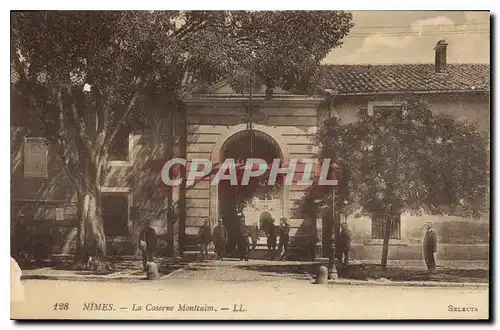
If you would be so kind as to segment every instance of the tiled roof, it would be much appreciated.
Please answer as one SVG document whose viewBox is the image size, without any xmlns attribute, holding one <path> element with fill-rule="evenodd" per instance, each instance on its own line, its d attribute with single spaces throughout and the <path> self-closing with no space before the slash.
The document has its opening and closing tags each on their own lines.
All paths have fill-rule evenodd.
<svg viewBox="0 0 500 330">
<path fill-rule="evenodd" d="M 395 65 L 326 65 L 322 73 L 321 84 L 323 88 L 335 91 L 340 95 L 353 95 L 406 92 L 454 92 L 477 91 L 490 91 L 490 66 L 486 64 L 448 64 L 445 73 L 436 73 L 434 64 L 397 64 Z"/>
</svg>

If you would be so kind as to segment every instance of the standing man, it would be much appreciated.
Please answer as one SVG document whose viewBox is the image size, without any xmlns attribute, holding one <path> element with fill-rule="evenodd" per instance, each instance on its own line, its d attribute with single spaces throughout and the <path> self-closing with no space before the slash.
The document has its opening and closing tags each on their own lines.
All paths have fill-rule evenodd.
<svg viewBox="0 0 500 330">
<path fill-rule="evenodd" d="M 288 256 L 289 236 L 290 227 L 285 217 L 281 217 L 280 221 L 279 234 L 279 243 L 278 250 L 280 254 L 281 252 L 280 260 L 286 260 L 287 256 Z"/>
<path fill-rule="evenodd" d="M 218 220 L 218 225 L 214 228 L 213 233 L 213 239 L 218 260 L 222 260 L 225 256 L 226 246 L 228 238 L 228 232 L 226 228 L 223 224 L 223 220 L 222 218 Z"/>
<path fill-rule="evenodd" d="M 238 244 L 238 248 L 240 259 L 240 260 L 244 260 L 248 261 L 249 249 L 249 236 L 248 231 L 245 225 L 245 217 L 241 216 L 239 232 Z"/>
<path fill-rule="evenodd" d="M 147 262 L 152 262 L 154 257 L 154 253 L 156 249 L 157 245 L 157 236 L 154 228 L 151 227 L 151 220 L 146 220 L 144 227 L 141 231 L 139 235 L 139 246 L 142 251 L 143 261 L 143 268 L 145 272 L 147 269 Z"/>
<path fill-rule="evenodd" d="M 200 247 L 201 261 L 205 258 L 209 259 L 208 258 L 208 246 L 212 240 L 211 236 L 211 232 L 208 219 L 206 219 L 203 224 L 199 229 L 198 236 Z"/>
<path fill-rule="evenodd" d="M 432 229 L 432 225 L 429 221 L 424 225 L 426 230 L 423 242 L 423 249 L 424 259 L 427 266 L 428 272 L 432 274 L 436 272 L 436 265 L 434 253 L 438 252 L 437 251 L 437 236 L 436 232 Z"/>
<path fill-rule="evenodd" d="M 259 239 L 259 230 L 257 224 L 257 222 L 254 222 L 251 228 L 251 233 L 252 247 L 252 251 L 254 251 L 257 245 L 257 243 Z"/>
<path fill-rule="evenodd" d="M 348 226 L 348 225 L 345 221 L 341 226 L 341 231 L 339 234 L 339 240 L 338 244 L 339 250 L 340 262 L 347 266 L 348 263 L 349 256 L 350 246 L 351 248 L 352 233 Z"/>
<path fill-rule="evenodd" d="M 270 260 L 273 260 L 275 257 L 276 248 L 277 234 L 276 226 L 274 224 L 274 218 L 271 218 L 268 224 L 268 229 L 266 234 L 267 238 L 267 244 L 269 256 Z"/>
</svg>

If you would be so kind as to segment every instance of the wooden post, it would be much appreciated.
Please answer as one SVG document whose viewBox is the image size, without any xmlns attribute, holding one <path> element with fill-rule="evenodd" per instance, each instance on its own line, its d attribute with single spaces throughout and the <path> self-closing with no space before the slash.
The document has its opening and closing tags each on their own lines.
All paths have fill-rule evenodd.
<svg viewBox="0 0 500 330">
<path fill-rule="evenodd" d="M 329 236 L 329 247 L 330 251 L 328 267 L 328 279 L 334 280 L 338 279 L 338 276 L 336 266 L 336 262 L 335 239 L 335 221 L 336 217 L 335 210 L 335 187 L 332 190 L 332 219 Z"/>
<path fill-rule="evenodd" d="M 186 232 L 185 234 L 186 226 L 186 196 L 187 194 L 186 177 L 187 179 L 185 166 L 180 166 L 180 173 L 182 180 L 182 182 L 179 188 L 179 202 L 178 209 L 179 207 L 178 232 L 179 237 L 178 240 L 179 250 L 179 254 L 181 257 L 184 253 L 186 246 Z M 188 158 L 187 157 L 187 140 L 188 136 L 187 127 L 187 118 L 186 109 L 181 106 L 178 108 L 179 118 L 179 156 L 184 159 Z"/>
<path fill-rule="evenodd" d="M 249 99 L 249 120 L 250 148 L 250 156 L 248 157 L 252 158 L 253 154 L 253 124 L 252 119 L 253 121 L 252 114 L 252 110 L 253 112 L 252 105 L 252 82 L 253 78 L 252 76 L 253 72 L 251 72 L 250 79 Z"/>
<path fill-rule="evenodd" d="M 165 206 L 167 210 L 167 256 L 172 258 L 175 254 L 174 249 L 174 223 L 173 200 L 173 186 L 167 186 L 167 196 Z M 166 139 L 165 143 L 167 159 L 169 160 L 173 158 L 174 150 L 174 141 L 173 128 L 174 130 L 173 120 L 169 118 L 165 123 Z M 169 108 L 170 114 L 172 114 L 172 110 Z M 174 118 L 173 114 L 171 117 Z"/>
</svg>

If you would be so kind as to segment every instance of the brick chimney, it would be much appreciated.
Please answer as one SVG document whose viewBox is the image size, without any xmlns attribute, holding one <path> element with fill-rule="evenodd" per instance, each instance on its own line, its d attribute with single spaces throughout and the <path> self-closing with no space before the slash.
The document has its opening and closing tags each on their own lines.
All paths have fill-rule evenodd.
<svg viewBox="0 0 500 330">
<path fill-rule="evenodd" d="M 434 48 L 435 52 L 435 72 L 438 73 L 442 73 L 446 71 L 446 69 L 447 53 L 446 55 L 447 45 L 448 45 L 444 39 L 440 39 Z"/>
</svg>

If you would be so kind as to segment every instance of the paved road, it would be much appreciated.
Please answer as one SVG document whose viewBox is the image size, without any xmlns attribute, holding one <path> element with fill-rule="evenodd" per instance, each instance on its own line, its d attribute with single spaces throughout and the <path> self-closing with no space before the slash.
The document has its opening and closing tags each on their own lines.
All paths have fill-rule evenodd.
<svg viewBox="0 0 500 330">
<path fill-rule="evenodd" d="M 187 278 L 173 276 L 164 280 L 152 282 L 144 281 L 137 283 L 57 281 L 51 280 L 24 280 L 25 301 L 11 303 L 11 317 L 16 318 L 59 318 L 128 319 L 252 319 L 258 318 L 277 319 L 313 319 L 442 318 L 488 318 L 488 288 L 394 287 L 330 285 L 314 285 L 306 281 L 287 277 L 275 278 L 269 281 L 220 282 L 205 279 Z M 449 311 L 455 308 L 469 307 L 469 311 Z M 147 310 L 155 306 L 156 311 Z M 188 311 L 194 308 L 200 311 Z M 87 310 L 98 308 L 102 310 Z"/>
</svg>

